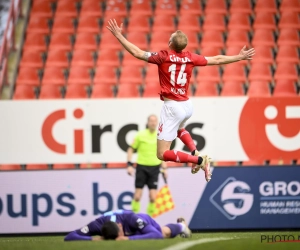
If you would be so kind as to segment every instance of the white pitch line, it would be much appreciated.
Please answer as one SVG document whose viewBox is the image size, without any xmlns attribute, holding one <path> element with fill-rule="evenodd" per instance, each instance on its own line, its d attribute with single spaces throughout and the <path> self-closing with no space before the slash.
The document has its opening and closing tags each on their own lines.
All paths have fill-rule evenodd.
<svg viewBox="0 0 300 250">
<path fill-rule="evenodd" d="M 179 243 L 163 249 L 164 250 L 184 250 L 189 248 L 195 245 L 197 245 L 212 242 L 227 240 L 230 240 L 234 238 L 225 238 L 219 237 L 221 238 L 205 238 L 197 240 L 185 242 Z"/>
</svg>

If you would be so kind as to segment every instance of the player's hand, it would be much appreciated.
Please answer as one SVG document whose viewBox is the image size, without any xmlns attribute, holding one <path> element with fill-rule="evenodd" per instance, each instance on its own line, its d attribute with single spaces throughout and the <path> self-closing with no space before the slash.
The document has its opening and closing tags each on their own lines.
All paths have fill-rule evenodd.
<svg viewBox="0 0 300 250">
<path fill-rule="evenodd" d="M 106 26 L 108 30 L 109 29 L 111 31 L 114 36 L 116 36 L 120 34 L 122 34 L 123 23 L 121 23 L 120 28 L 118 25 L 115 19 L 110 19 L 108 22 L 108 26 Z"/>
<path fill-rule="evenodd" d="M 133 176 L 134 174 L 134 168 L 132 166 L 128 166 L 127 169 L 127 171 L 128 175 Z"/>
<path fill-rule="evenodd" d="M 119 236 L 115 239 L 118 241 L 127 240 L 129 240 L 129 237 L 123 236 Z"/>
<path fill-rule="evenodd" d="M 241 56 L 241 60 L 252 60 L 252 58 L 255 54 L 255 50 L 256 49 L 252 48 L 248 50 L 246 50 L 246 46 L 244 46 L 241 51 L 240 50 L 239 56 Z"/>
<path fill-rule="evenodd" d="M 103 237 L 99 236 L 93 236 L 92 239 L 92 241 L 102 241 L 103 239 Z"/>
</svg>

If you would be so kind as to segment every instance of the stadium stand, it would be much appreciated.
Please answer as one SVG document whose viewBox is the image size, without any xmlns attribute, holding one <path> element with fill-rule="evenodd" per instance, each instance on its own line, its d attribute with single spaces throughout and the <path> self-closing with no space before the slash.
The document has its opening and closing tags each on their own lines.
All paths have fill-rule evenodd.
<svg viewBox="0 0 300 250">
<path fill-rule="evenodd" d="M 54 99 L 93 98 L 158 97 L 159 87 L 156 67 L 137 60 L 124 50 L 105 28 L 107 21 L 113 17 L 124 22 L 124 33 L 128 39 L 143 49 L 153 51 L 160 49 L 167 49 L 167 43 L 172 32 L 177 29 L 184 31 L 189 37 L 189 49 L 207 56 L 219 54 L 236 54 L 245 45 L 256 49 L 256 60 L 249 63 L 245 61 L 232 65 L 217 67 L 198 68 L 191 82 L 191 89 L 195 96 L 249 96 L 253 97 L 290 96 L 299 96 L 299 36 L 300 22 L 299 18 L 300 4 L 299 0 L 244 0 L 208 0 L 204 1 L 186 0 L 178 1 L 164 0 L 150 1 L 142 0 L 122 1 L 78 0 L 55 0 L 51 1 L 32 1 L 30 16 L 28 20 L 13 96 L 13 100 L 32 99 Z M 1 165 L 0 170 L 20 170 L 20 165 Z M 79 168 L 100 168 L 101 164 L 80 164 Z M 25 169 L 48 169 L 48 166 L 32 165 L 28 164 Z M 74 164 L 68 165 L 53 165 L 53 169 L 64 168 L 75 168 Z M 216 162 L 214 166 L 236 165 L 236 162 Z M 247 161 L 241 165 L 261 165 L 263 162 Z M 276 159 L 270 161 L 270 165 L 279 163 Z M 107 164 L 107 168 L 113 168 L 115 164 Z"/>
</svg>

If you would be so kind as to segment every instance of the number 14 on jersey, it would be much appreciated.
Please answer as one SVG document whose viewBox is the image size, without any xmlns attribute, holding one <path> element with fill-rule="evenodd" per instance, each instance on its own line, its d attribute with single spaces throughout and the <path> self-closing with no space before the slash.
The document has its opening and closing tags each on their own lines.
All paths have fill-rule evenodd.
<svg viewBox="0 0 300 250">
<path fill-rule="evenodd" d="M 169 68 L 169 72 L 171 72 L 170 78 L 170 82 L 174 87 L 176 83 L 177 84 L 183 86 L 181 87 L 185 86 L 185 85 L 187 81 L 186 77 L 187 73 L 184 73 L 186 66 L 186 64 L 182 64 L 176 81 L 175 80 L 176 66 L 177 66 L 176 64 L 172 64 Z"/>
</svg>

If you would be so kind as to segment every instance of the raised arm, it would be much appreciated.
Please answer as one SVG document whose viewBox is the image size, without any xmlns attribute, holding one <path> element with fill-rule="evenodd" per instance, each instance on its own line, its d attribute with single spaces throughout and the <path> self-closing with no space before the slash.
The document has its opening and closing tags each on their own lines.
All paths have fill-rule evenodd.
<svg viewBox="0 0 300 250">
<path fill-rule="evenodd" d="M 252 48 L 248 50 L 246 50 L 246 46 L 244 46 L 238 55 L 230 56 L 223 55 L 219 55 L 211 57 L 205 57 L 207 61 L 207 65 L 214 65 L 227 64 L 237 62 L 243 60 L 252 60 L 252 58 L 255 54 L 255 52 L 254 48 Z"/>
<path fill-rule="evenodd" d="M 122 35 L 122 31 L 123 23 L 121 23 L 120 28 L 118 25 L 115 19 L 110 19 L 108 22 L 108 26 L 106 26 L 118 40 L 127 51 L 131 54 L 138 59 L 146 61 L 148 60 L 149 54 L 148 52 L 142 50 L 135 45 L 130 42 Z"/>
</svg>

